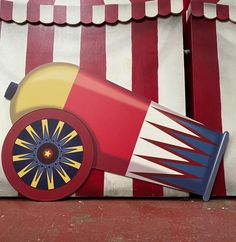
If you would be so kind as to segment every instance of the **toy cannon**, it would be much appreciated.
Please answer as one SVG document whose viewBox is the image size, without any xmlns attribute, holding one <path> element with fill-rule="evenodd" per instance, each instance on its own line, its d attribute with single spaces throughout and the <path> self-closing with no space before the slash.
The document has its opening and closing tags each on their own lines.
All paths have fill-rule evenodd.
<svg viewBox="0 0 236 242">
<path fill-rule="evenodd" d="M 18 192 L 31 199 L 45 201 L 57 200 L 69 195 L 79 189 L 89 175 L 92 169 L 97 169 L 112 173 L 174 188 L 202 195 L 205 201 L 209 199 L 222 156 L 225 150 L 228 138 L 228 133 L 219 133 L 208 129 L 203 125 L 193 120 L 175 113 L 143 97 L 137 95 L 105 80 L 100 80 L 81 70 L 76 65 L 61 63 L 53 63 L 39 67 L 28 74 L 18 85 L 11 83 L 6 92 L 5 97 L 11 101 L 10 114 L 13 125 L 4 142 L 2 154 L 3 169 L 9 181 Z"/>
</svg>

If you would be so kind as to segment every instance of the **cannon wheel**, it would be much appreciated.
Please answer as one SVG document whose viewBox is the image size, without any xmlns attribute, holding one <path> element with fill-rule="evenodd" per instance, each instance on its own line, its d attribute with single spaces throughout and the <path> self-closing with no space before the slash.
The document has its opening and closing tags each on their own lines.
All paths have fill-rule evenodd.
<svg viewBox="0 0 236 242">
<path fill-rule="evenodd" d="M 6 137 L 3 145 L 2 156 L 2 163 L 5 174 L 12 186 L 21 194 L 31 199 L 41 201 L 51 201 L 61 199 L 75 192 L 84 182 L 88 176 L 91 170 L 94 158 L 94 145 L 91 135 L 86 127 L 77 117 L 70 113 L 62 110 L 54 109 L 41 109 L 30 113 L 18 120 L 13 126 Z"/>
</svg>

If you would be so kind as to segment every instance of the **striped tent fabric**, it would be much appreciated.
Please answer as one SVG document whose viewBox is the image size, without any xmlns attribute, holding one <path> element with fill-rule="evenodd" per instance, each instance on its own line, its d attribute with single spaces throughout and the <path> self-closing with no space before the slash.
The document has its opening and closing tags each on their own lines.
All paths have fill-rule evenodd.
<svg viewBox="0 0 236 242">
<path fill-rule="evenodd" d="M 182 15 L 183 11 L 183 0 L 156 0 L 152 1 L 116 0 L 15 0 L 0 0 L 0 11 L 0 96 L 4 97 L 4 92 L 11 81 L 19 83 L 25 75 L 35 68 L 43 64 L 51 62 L 67 62 L 75 64 L 101 78 L 106 79 L 136 93 L 148 97 L 181 114 L 185 114 L 185 84 L 184 71 Z M 188 194 L 153 184 L 94 170 L 82 188 L 74 196 L 126 196 L 130 197 L 161 196 L 188 196 Z M 0 123 L 0 148 L 11 125 L 9 113 L 10 108 L 8 100 L 1 98 L 0 103 L 1 110 Z M 9 184 L 4 174 L 0 162 L 0 196 L 14 196 L 18 195 Z"/>
<path fill-rule="evenodd" d="M 190 29 L 189 34 L 189 46 L 191 49 L 191 61 L 192 77 L 190 82 L 191 90 L 191 98 L 190 103 L 192 103 L 191 109 L 192 115 L 195 119 L 204 123 L 215 130 L 228 130 L 230 133 L 230 142 L 222 164 L 220 168 L 213 192 L 214 195 L 223 196 L 236 196 L 236 172 L 235 168 L 236 152 L 234 147 L 236 144 L 236 130 L 235 126 L 236 120 L 236 115 L 234 111 L 236 104 L 235 89 L 236 91 L 236 80 L 235 82 L 236 71 L 235 67 L 236 63 L 236 5 L 235 1 L 222 0 L 217 3 L 197 2 L 193 2 L 191 8 L 191 15 L 188 24 Z"/>
</svg>

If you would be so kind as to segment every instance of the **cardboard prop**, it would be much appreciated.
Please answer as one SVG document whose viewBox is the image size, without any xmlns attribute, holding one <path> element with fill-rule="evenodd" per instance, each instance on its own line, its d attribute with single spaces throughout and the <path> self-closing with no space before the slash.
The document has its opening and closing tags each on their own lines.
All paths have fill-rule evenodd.
<svg viewBox="0 0 236 242">
<path fill-rule="evenodd" d="M 195 121 L 164 108 L 156 103 L 105 80 L 99 79 L 71 64 L 54 63 L 42 66 L 29 73 L 20 84 L 18 88 L 15 83 L 9 85 L 5 95 L 6 99 L 11 99 L 11 119 L 13 124 L 3 144 L 2 156 L 3 168 L 9 181 L 17 191 L 29 198 L 42 201 L 48 201 L 60 199 L 73 193 L 80 188 L 88 177 L 91 171 L 95 169 L 170 187 L 202 195 L 205 201 L 209 200 L 213 184 L 228 141 L 228 132 L 222 133 L 211 131 L 201 124 Z"/>
</svg>

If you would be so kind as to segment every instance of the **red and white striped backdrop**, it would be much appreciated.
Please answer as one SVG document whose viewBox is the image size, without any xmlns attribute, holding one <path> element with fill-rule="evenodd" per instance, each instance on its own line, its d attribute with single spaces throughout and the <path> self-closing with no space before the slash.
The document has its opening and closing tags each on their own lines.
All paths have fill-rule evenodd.
<svg viewBox="0 0 236 242">
<path fill-rule="evenodd" d="M 220 1 L 220 4 L 227 3 L 230 5 L 202 4 L 193 3 L 192 8 L 192 17 L 188 20 L 191 27 L 192 45 L 191 44 L 192 60 L 192 97 L 193 104 L 192 109 L 194 118 L 204 123 L 215 130 L 228 130 L 230 133 L 230 141 L 224 158 L 224 162 L 221 166 L 218 175 L 212 194 L 224 196 L 229 195 L 236 196 L 236 151 L 235 147 L 236 143 L 236 127 L 235 129 L 236 117 L 235 111 L 236 101 L 235 91 L 236 89 L 236 83 L 235 79 L 236 75 L 236 27 L 235 23 L 236 17 L 235 1 L 226 1 Z"/>
<path fill-rule="evenodd" d="M 2 98 L 10 81 L 18 82 L 30 71 L 39 65 L 50 62 L 68 62 L 76 64 L 89 71 L 128 89 L 148 97 L 180 113 L 185 114 L 185 80 L 184 75 L 182 19 L 181 12 L 183 7 L 182 0 L 163 0 L 144 2 L 146 1 L 112 0 L 73 0 L 68 1 L 60 0 L 25 0 L 5 1 L 1 0 L 0 18 L 6 19 L 11 17 L 16 22 L 21 22 L 28 18 L 32 23 L 40 18 L 40 22 L 50 22 L 57 19 L 58 23 L 67 21 L 82 22 L 78 25 L 50 25 L 26 23 L 19 25 L 13 22 L 0 21 L 0 94 Z M 187 196 L 188 194 L 159 186 L 99 171 L 93 171 L 86 183 L 75 195 L 80 196 Z M 9 102 L 1 98 L 0 103 L 1 112 L 0 121 L 0 148 L 5 136 L 11 126 L 9 115 Z M 4 175 L 0 164 L 0 196 L 14 196 L 18 194 L 11 188 Z M 114 13 L 116 20 L 121 16 L 126 16 L 124 23 L 118 22 L 114 25 L 109 24 L 99 25 L 84 25 L 85 22 L 107 21 L 114 22 L 114 18 L 110 16 L 110 8 L 117 9 Z M 79 15 L 64 15 L 71 6 L 80 7 Z M 140 19 L 144 13 L 152 14 L 155 18 L 136 21 L 126 21 L 132 18 Z M 105 5 L 100 11 L 102 15 L 101 20 L 94 12 L 93 6 Z M 14 7 L 21 6 L 19 13 Z M 165 18 L 159 17 L 159 15 L 170 15 Z M 64 14 L 56 16 L 61 10 Z M 155 7 L 151 10 L 147 6 Z M 66 7 L 69 1 L 69 8 Z M 77 16 L 77 20 L 72 19 Z M 119 3 L 119 5 L 112 4 Z"/>
</svg>

